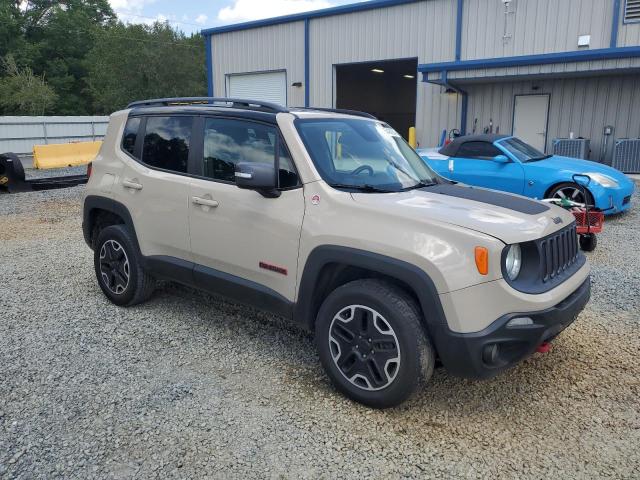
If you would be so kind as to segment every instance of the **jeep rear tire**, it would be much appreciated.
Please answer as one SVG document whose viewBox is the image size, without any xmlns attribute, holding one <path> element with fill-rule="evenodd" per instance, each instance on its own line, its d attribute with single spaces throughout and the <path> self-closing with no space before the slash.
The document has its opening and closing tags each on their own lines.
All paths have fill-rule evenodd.
<svg viewBox="0 0 640 480">
<path fill-rule="evenodd" d="M 100 231 L 95 242 L 94 257 L 94 268 L 99 285 L 105 295 L 115 304 L 121 306 L 131 306 L 147 300 L 153 292 L 155 285 L 154 279 L 143 270 L 140 257 L 133 238 L 128 229 L 123 225 L 114 225 L 107 227 Z"/>
<path fill-rule="evenodd" d="M 324 301 L 319 311 L 315 326 L 316 340 L 322 365 L 336 388 L 350 398 L 371 407 L 384 408 L 396 406 L 406 400 L 416 389 L 421 382 L 426 382 L 432 375 L 435 362 L 434 351 L 421 325 L 420 312 L 414 300 L 400 288 L 390 283 L 373 279 L 353 281 L 334 290 Z"/>
</svg>

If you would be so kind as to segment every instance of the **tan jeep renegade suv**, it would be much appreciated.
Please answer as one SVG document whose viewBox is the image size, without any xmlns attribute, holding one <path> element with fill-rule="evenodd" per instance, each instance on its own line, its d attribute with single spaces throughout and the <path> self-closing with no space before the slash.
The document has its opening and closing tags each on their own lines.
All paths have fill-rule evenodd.
<svg viewBox="0 0 640 480">
<path fill-rule="evenodd" d="M 86 241 L 94 251 L 94 267 L 100 287 L 112 302 L 127 307 L 149 298 L 156 279 L 168 279 L 223 295 L 284 316 L 315 334 L 321 362 L 336 387 L 355 400 L 376 408 L 399 404 L 432 375 L 436 359 L 453 375 L 476 378 L 492 376 L 525 358 L 568 326 L 587 303 L 590 292 L 589 266 L 578 247 L 573 216 L 557 207 L 514 195 L 455 184 L 436 175 L 392 128 L 365 113 L 318 109 L 287 109 L 273 104 L 243 100 L 195 98 L 140 101 L 112 115 L 104 144 L 93 164 L 84 202 L 83 228 Z"/>
</svg>

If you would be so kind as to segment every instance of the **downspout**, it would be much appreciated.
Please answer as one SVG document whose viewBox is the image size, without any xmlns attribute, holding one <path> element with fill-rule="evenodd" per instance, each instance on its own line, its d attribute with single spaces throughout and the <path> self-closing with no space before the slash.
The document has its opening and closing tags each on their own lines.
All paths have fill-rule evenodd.
<svg viewBox="0 0 640 480">
<path fill-rule="evenodd" d="M 212 35 L 204 35 L 205 47 L 207 78 L 207 90 L 209 98 L 214 96 L 214 88 L 213 69 L 212 46 Z"/>
<path fill-rule="evenodd" d="M 310 91 L 309 81 L 310 77 L 310 63 L 309 52 L 310 48 L 309 37 L 309 33 L 310 19 L 305 17 L 304 26 L 304 105 L 307 109 L 309 107 Z"/>
<path fill-rule="evenodd" d="M 614 0 L 614 4 L 613 9 L 614 7 L 612 22 L 610 43 L 610 47 L 613 48 L 617 47 L 617 42 L 619 23 L 619 19 L 621 7 L 621 0 Z"/>
<path fill-rule="evenodd" d="M 451 89 L 458 93 L 461 97 L 461 110 L 460 131 L 461 135 L 466 135 L 466 131 L 468 111 L 468 93 L 460 88 L 450 83 L 447 78 L 447 71 L 443 70 L 441 74 L 441 79 L 439 82 L 435 81 L 429 82 L 432 83 L 438 84 L 446 88 Z"/>
</svg>

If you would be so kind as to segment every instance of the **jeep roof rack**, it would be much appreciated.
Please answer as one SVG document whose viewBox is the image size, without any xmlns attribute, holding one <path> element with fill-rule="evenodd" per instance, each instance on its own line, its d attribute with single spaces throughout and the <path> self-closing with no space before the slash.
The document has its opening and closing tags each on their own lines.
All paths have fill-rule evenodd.
<svg viewBox="0 0 640 480">
<path fill-rule="evenodd" d="M 219 104 L 223 104 L 229 108 L 234 108 L 263 111 L 277 113 L 286 113 L 290 111 L 286 108 L 273 103 L 254 100 L 229 98 L 209 97 L 176 97 L 174 98 L 163 98 L 153 99 L 131 102 L 126 108 L 137 108 L 167 106 L 184 106 L 188 105 L 205 106 L 224 106 Z"/>
<path fill-rule="evenodd" d="M 321 107 L 306 107 L 304 108 L 299 108 L 299 110 L 311 111 L 330 112 L 368 118 L 378 120 L 375 116 L 369 113 L 361 111 L 346 109 L 329 108 Z"/>
</svg>

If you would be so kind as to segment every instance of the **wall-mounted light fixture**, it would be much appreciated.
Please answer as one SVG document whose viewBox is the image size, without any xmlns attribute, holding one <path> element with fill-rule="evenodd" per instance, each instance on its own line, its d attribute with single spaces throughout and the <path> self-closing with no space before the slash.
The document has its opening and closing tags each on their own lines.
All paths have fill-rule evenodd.
<svg viewBox="0 0 640 480">
<path fill-rule="evenodd" d="M 377 68 L 373 68 L 372 70 L 371 68 L 371 72 L 376 73 L 384 73 L 384 70 Z"/>
<path fill-rule="evenodd" d="M 578 47 L 588 47 L 590 44 L 591 35 L 580 35 L 578 38 Z"/>
<path fill-rule="evenodd" d="M 410 79 L 414 79 L 416 77 L 413 75 L 407 74 L 403 76 L 405 77 L 404 78 Z"/>
<path fill-rule="evenodd" d="M 449 95 L 456 94 L 457 94 L 456 90 L 455 90 L 452 88 L 446 88 L 446 89 L 444 93 Z"/>
<path fill-rule="evenodd" d="M 295 87 L 302 87 L 302 82 L 295 82 L 290 86 Z"/>
</svg>

